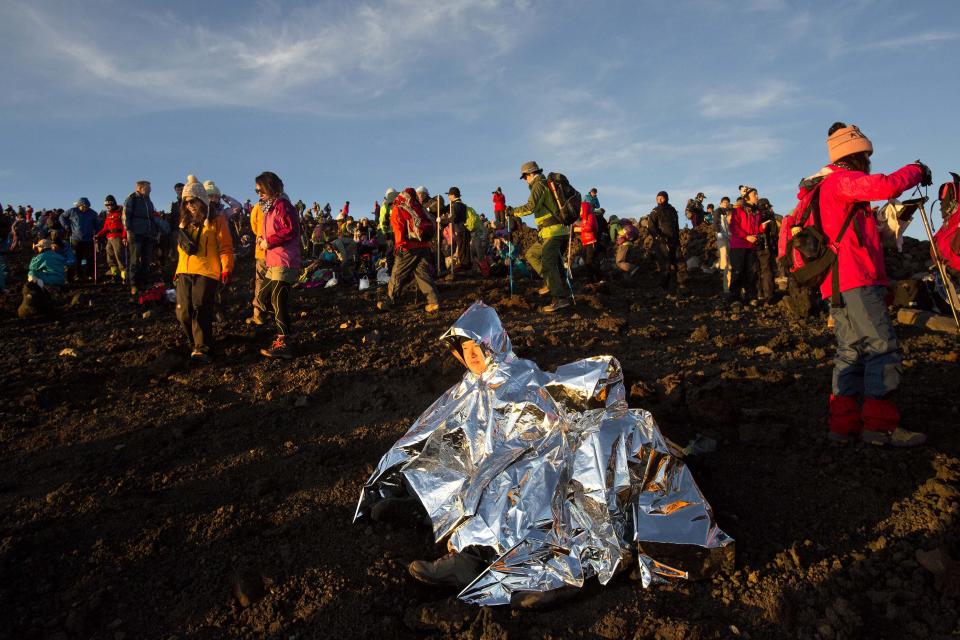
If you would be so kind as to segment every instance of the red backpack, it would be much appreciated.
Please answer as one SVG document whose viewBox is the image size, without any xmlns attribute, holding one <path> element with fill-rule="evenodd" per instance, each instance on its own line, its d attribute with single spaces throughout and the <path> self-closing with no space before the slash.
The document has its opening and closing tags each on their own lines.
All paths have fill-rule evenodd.
<svg viewBox="0 0 960 640">
<path fill-rule="evenodd" d="M 934 236 L 934 241 L 941 258 L 946 266 L 954 270 L 960 271 L 960 216 L 953 215 L 947 221 Z"/>
<path fill-rule="evenodd" d="M 958 210 L 958 193 L 960 193 L 960 175 L 950 172 L 953 181 L 945 182 L 940 186 L 938 194 L 943 221 L 947 221 Z"/>
<path fill-rule="evenodd" d="M 394 206 L 408 214 L 406 218 L 407 234 L 410 240 L 422 242 L 432 240 L 436 232 L 436 227 L 433 218 L 422 209 L 413 189 L 406 189 L 394 199 Z"/>
</svg>

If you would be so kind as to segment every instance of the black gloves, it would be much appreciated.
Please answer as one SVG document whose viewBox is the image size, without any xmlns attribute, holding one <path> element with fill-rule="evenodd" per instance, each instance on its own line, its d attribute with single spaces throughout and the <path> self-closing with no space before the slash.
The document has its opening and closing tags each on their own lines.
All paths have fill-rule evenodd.
<svg viewBox="0 0 960 640">
<path fill-rule="evenodd" d="M 926 187 L 931 186 L 933 182 L 932 181 L 932 173 L 929 167 L 921 162 L 922 161 L 918 160 L 914 163 L 920 167 L 923 173 L 920 185 Z"/>
</svg>

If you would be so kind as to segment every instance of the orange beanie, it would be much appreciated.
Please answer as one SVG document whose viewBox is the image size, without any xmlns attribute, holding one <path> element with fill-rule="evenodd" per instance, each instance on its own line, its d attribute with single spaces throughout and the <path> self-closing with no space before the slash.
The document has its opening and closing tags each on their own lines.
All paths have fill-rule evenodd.
<svg viewBox="0 0 960 640">
<path fill-rule="evenodd" d="M 831 163 L 849 155 L 865 151 L 872 156 L 873 148 L 871 141 L 854 125 L 850 125 L 839 129 L 827 138 L 827 143 L 829 155 L 829 159 Z"/>
</svg>

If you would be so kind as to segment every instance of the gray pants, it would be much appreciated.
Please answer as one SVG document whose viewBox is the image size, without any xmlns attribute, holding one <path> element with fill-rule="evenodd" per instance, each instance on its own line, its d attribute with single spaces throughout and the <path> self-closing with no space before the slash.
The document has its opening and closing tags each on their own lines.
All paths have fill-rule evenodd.
<svg viewBox="0 0 960 640">
<path fill-rule="evenodd" d="M 837 341 L 837 351 L 834 363 L 832 390 L 835 395 L 854 396 L 862 394 L 867 398 L 881 399 L 898 388 L 902 370 L 901 357 L 896 336 L 886 306 L 886 288 L 881 286 L 866 286 L 842 292 L 843 307 L 831 307 L 830 314 L 834 321 Z"/>
<path fill-rule="evenodd" d="M 105 252 L 110 275 L 114 275 L 123 276 L 125 269 L 123 242 L 119 236 L 114 238 L 108 238 L 106 242 Z"/>
<path fill-rule="evenodd" d="M 396 302 L 405 285 L 411 278 L 415 279 L 418 287 L 426 296 L 428 304 L 438 304 L 438 292 L 431 273 L 431 252 L 427 249 L 419 249 L 414 251 L 402 250 L 395 252 L 393 268 L 388 286 L 387 295 L 391 302 Z"/>
<path fill-rule="evenodd" d="M 253 316 L 259 319 L 267 309 L 260 300 L 260 292 L 264 285 L 266 278 L 266 272 L 267 268 L 264 259 L 257 259 L 255 267 L 255 276 L 253 302 Z"/>
</svg>

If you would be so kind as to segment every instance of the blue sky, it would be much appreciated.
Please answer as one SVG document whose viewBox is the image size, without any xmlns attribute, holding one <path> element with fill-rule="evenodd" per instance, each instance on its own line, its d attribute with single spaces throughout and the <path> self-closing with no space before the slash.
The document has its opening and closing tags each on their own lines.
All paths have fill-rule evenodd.
<svg viewBox="0 0 960 640">
<path fill-rule="evenodd" d="M 699 189 L 714 203 L 744 183 L 754 185 L 784 214 L 794 205 L 796 182 L 826 163 L 825 131 L 836 119 L 857 124 L 875 142 L 874 170 L 888 172 L 920 157 L 933 168 L 936 184 L 958 169 L 960 2 L 868 0 L 825 2 L 686 0 L 675 1 L 385 0 L 366 2 L 149 2 L 94 0 L 63 2 L 0 1 L 0 72 L 6 83 L 0 99 L 0 202 L 66 207 L 83 194 L 99 204 L 106 193 L 124 197 L 141 177 L 153 181 L 155 202 L 164 209 L 173 197 L 172 184 L 193 173 L 241 199 L 253 197 L 253 176 L 267 168 L 282 176 L 291 197 L 339 206 L 349 198 L 353 213 L 367 213 L 386 188 L 425 185 L 435 194 L 457 184 L 469 204 L 489 213 L 491 190 L 502 185 L 510 205 L 526 201 L 527 187 L 517 179 L 520 163 L 534 159 L 547 169 L 564 172 L 582 192 L 596 185 L 607 213 L 630 217 L 650 211 L 657 191 L 667 189 L 678 208 Z"/>
</svg>

